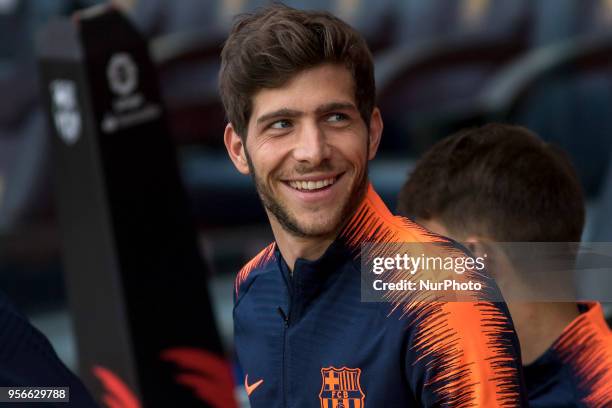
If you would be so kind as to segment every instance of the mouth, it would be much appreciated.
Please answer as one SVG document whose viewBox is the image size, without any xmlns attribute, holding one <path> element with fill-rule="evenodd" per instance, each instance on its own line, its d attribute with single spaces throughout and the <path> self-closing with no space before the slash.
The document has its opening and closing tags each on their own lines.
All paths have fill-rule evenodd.
<svg viewBox="0 0 612 408">
<path fill-rule="evenodd" d="M 340 178 L 344 173 L 338 175 L 326 177 L 325 178 L 321 177 L 309 179 L 295 180 L 288 180 L 284 183 L 296 191 L 307 193 L 311 193 L 323 191 L 331 188 Z"/>
</svg>

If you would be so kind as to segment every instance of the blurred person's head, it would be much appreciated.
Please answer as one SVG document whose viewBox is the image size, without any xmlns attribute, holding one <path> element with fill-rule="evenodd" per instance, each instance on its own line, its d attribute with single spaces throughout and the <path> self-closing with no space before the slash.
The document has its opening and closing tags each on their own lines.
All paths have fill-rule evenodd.
<svg viewBox="0 0 612 408">
<path fill-rule="evenodd" d="M 489 269 L 502 285 L 506 279 L 514 290 L 530 287 L 537 288 L 546 281 L 544 276 L 531 274 L 536 264 L 519 251 L 533 246 L 506 244 L 500 252 L 493 243 L 525 243 L 544 242 L 571 243 L 580 241 L 585 217 L 585 204 L 580 184 L 575 171 L 568 157 L 564 152 L 522 127 L 498 124 L 491 124 L 461 131 L 437 143 L 420 159 L 399 194 L 398 212 L 413 219 L 430 230 L 463 242 L 477 255 L 488 254 L 487 266 L 496 265 Z M 506 273 L 510 270 L 520 273 L 519 269 L 531 279 L 519 279 Z M 573 261 L 573 252 L 567 251 L 568 268 Z M 574 248 L 569 244 L 562 244 L 561 248 Z M 547 261 L 541 255 L 537 261 Z M 572 290 L 567 284 L 565 290 Z"/>
<path fill-rule="evenodd" d="M 367 187 L 367 162 L 375 156 L 382 130 L 382 121 L 375 103 L 375 90 L 372 57 L 363 38 L 347 24 L 328 13 L 296 10 L 282 5 L 276 5 L 238 17 L 222 50 L 222 63 L 219 76 L 220 92 L 229 123 L 226 128 L 224 139 L 230 157 L 239 171 L 244 174 L 251 174 L 274 229 L 280 227 L 293 236 L 303 238 L 333 236 L 359 203 Z"/>
<path fill-rule="evenodd" d="M 460 239 L 475 235 L 486 237 L 499 242 L 579 242 L 584 225 L 585 207 L 581 186 L 574 169 L 568 157 L 562 150 L 542 140 L 523 127 L 499 124 L 490 124 L 482 127 L 463 130 L 437 143 L 419 160 L 399 194 L 398 211 L 420 223 L 442 227 L 451 235 Z"/>
</svg>

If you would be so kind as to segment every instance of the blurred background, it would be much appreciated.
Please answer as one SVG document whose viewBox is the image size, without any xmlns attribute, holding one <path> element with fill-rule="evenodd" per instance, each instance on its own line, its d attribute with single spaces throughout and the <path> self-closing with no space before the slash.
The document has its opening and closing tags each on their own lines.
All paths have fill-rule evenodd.
<svg viewBox="0 0 612 408">
<path fill-rule="evenodd" d="M 388 205 L 395 209 L 395 197 L 416 158 L 437 140 L 463 127 L 498 121 L 524 125 L 568 151 L 580 176 L 588 202 L 588 217 L 585 241 L 612 241 L 612 170 L 609 159 L 612 142 L 612 0 L 315 0 L 284 2 L 292 7 L 328 10 L 355 26 L 366 37 L 375 58 L 378 99 L 386 128 L 380 150 L 370 169 L 373 183 Z M 227 350 L 231 350 L 232 326 L 232 287 L 236 271 L 273 238 L 250 179 L 235 172 L 221 144 L 225 117 L 216 89 L 220 50 L 234 15 L 267 4 L 265 0 L 116 0 L 116 6 L 121 7 L 147 39 L 158 71 L 172 139 L 176 145 L 182 178 L 188 194 L 202 254 L 210 269 L 209 286 L 219 327 Z M 99 3 L 94 0 L 0 0 L 0 287 L 50 339 L 62 359 L 76 371 L 77 355 L 63 277 L 60 232 L 55 214 L 49 137 L 37 80 L 35 35 L 52 17 L 69 16 L 76 10 Z"/>
</svg>

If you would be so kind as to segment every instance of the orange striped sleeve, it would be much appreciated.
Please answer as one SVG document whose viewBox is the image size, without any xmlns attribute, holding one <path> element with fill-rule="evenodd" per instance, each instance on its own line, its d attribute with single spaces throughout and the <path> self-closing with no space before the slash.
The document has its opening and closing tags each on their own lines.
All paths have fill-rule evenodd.
<svg viewBox="0 0 612 408">
<path fill-rule="evenodd" d="M 238 295 L 240 286 L 244 283 L 252 271 L 263 266 L 272 259 L 274 254 L 275 248 L 275 243 L 271 243 L 254 257 L 248 263 L 244 265 L 238 273 L 235 280 L 235 295 Z"/>
<path fill-rule="evenodd" d="M 406 362 L 406 375 L 415 394 L 423 406 L 486 407 L 512 407 L 524 405 L 525 396 L 521 379 L 520 353 L 516 336 L 507 308 L 475 297 L 470 302 L 441 302 L 421 291 L 409 293 L 398 292 L 387 298 L 391 304 L 393 312 L 398 312 L 401 319 L 409 323 L 410 338 Z M 419 250 L 418 243 L 423 243 L 423 251 L 429 255 L 466 256 L 452 241 L 428 231 L 409 220 L 391 214 L 370 185 L 364 200 L 341 234 L 353 251 L 358 253 L 363 243 L 374 243 L 368 256 L 394 257 L 402 243 L 411 243 L 410 250 Z M 475 279 L 482 282 L 485 294 L 499 293 L 493 281 L 483 276 L 478 276 L 468 271 L 464 274 L 463 279 Z"/>
<path fill-rule="evenodd" d="M 603 317 L 602 309 L 600 303 L 590 303 L 588 311 L 582 314 L 567 327 L 553 346 L 559 354 L 563 362 L 570 367 L 576 379 L 576 385 L 580 399 L 588 407 L 612 407 L 612 334 Z"/>
</svg>

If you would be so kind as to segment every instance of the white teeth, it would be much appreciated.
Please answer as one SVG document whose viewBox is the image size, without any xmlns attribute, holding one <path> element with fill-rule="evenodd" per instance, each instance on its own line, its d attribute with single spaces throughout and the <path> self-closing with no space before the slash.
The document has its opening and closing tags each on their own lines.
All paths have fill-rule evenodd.
<svg viewBox="0 0 612 408">
<path fill-rule="evenodd" d="M 290 181 L 289 184 L 292 187 L 299 190 L 314 190 L 326 187 L 334 183 L 336 179 L 334 178 L 330 178 L 325 180 L 313 181 Z"/>
</svg>

